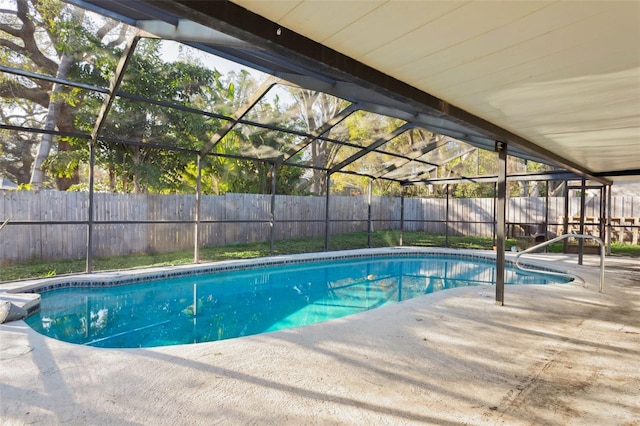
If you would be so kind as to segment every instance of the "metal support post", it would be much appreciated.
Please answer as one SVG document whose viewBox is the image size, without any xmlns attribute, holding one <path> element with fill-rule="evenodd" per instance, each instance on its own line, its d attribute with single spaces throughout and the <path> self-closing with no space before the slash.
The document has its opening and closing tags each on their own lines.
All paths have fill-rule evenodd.
<svg viewBox="0 0 640 426">
<path fill-rule="evenodd" d="M 568 234 L 569 210 L 569 188 L 568 181 L 565 181 L 564 196 L 564 211 L 563 226 L 563 230 L 562 234 Z M 563 243 L 563 252 L 567 254 L 568 248 L 568 241 L 565 239 Z"/>
<path fill-rule="evenodd" d="M 496 243 L 496 232 L 497 224 L 496 220 L 497 216 L 497 182 L 494 183 L 493 200 L 493 230 L 492 239 L 494 247 L 495 247 Z"/>
<path fill-rule="evenodd" d="M 369 179 L 368 186 L 368 212 L 367 235 L 367 247 L 371 249 L 372 222 L 372 197 L 373 183 L 373 179 Z"/>
<path fill-rule="evenodd" d="M 275 200 L 276 196 L 277 180 L 275 163 L 271 163 L 271 174 L 272 178 L 271 185 L 271 190 L 270 221 L 270 255 L 274 255 L 275 237 Z"/>
<path fill-rule="evenodd" d="M 599 238 L 604 242 L 606 239 L 606 186 L 600 186 L 600 193 L 599 198 L 600 202 L 599 207 L 598 232 Z"/>
<path fill-rule="evenodd" d="M 95 162 L 95 144 L 93 138 L 90 142 L 89 174 L 88 213 L 87 239 L 86 256 L 86 273 L 92 273 L 93 269 L 93 239 L 94 217 L 94 212 L 95 208 L 94 203 L 94 184 Z"/>
<path fill-rule="evenodd" d="M 544 229 L 545 235 L 544 237 L 546 241 L 548 238 L 549 230 L 548 232 L 549 220 L 549 181 L 545 181 L 545 231 Z"/>
<path fill-rule="evenodd" d="M 585 180 L 584 177 L 581 181 L 580 198 L 580 213 L 579 230 L 579 234 L 583 235 L 585 227 L 585 193 L 586 189 Z M 578 264 L 583 265 L 584 240 L 579 238 L 578 243 Z"/>
<path fill-rule="evenodd" d="M 329 251 L 330 246 L 329 242 L 330 224 L 330 220 L 329 216 L 330 210 L 330 183 L 331 185 L 330 179 L 331 175 L 329 171 L 326 174 L 326 188 L 325 211 L 325 251 Z"/>
<path fill-rule="evenodd" d="M 402 185 L 401 194 L 400 216 L 400 226 L 399 245 L 403 247 L 404 220 L 404 214 L 405 210 L 404 207 L 405 201 L 406 187 Z"/>
<path fill-rule="evenodd" d="M 607 239 L 606 246 L 606 254 L 611 256 L 611 251 L 612 217 L 612 196 L 611 185 L 607 185 L 607 211 L 606 216 L 607 214 L 607 228 L 606 235 Z"/>
<path fill-rule="evenodd" d="M 499 164 L 497 186 L 497 206 L 496 211 L 497 215 L 496 220 L 496 231 L 497 235 L 496 248 L 496 304 L 501 306 L 504 305 L 505 266 L 505 231 L 506 225 L 505 221 L 506 215 L 506 195 L 507 183 L 506 179 L 507 169 L 507 147 L 506 142 L 496 141 L 495 149 L 498 153 Z"/>
<path fill-rule="evenodd" d="M 95 149 L 99 135 L 120 85 L 127 66 L 140 39 L 136 32 L 136 35 L 130 39 L 121 56 L 111 81 L 109 90 L 104 100 L 98 113 L 96 121 L 91 133 L 90 145 L 89 190 L 88 220 L 87 241 L 86 266 L 86 273 L 92 273 L 93 245 L 94 203 L 94 184 L 95 162 Z"/>
<path fill-rule="evenodd" d="M 197 165 L 196 188 L 196 199 L 194 234 L 194 263 L 200 263 L 200 234 L 201 228 L 200 224 L 201 218 L 201 190 L 202 168 L 202 156 L 198 154 L 197 157 Z"/>
<path fill-rule="evenodd" d="M 449 195 L 449 184 L 446 184 L 445 187 L 446 198 L 445 213 L 445 247 L 449 248 L 449 206 L 450 208 L 449 200 L 450 202 Z"/>
</svg>

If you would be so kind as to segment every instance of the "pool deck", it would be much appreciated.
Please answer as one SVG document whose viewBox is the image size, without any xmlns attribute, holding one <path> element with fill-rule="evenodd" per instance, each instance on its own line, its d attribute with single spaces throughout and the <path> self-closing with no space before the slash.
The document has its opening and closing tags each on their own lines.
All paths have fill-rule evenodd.
<svg viewBox="0 0 640 426">
<path fill-rule="evenodd" d="M 604 293 L 598 293 L 599 256 L 585 255 L 585 266 L 577 267 L 576 255 L 541 255 L 526 256 L 575 273 L 586 283 L 586 289 L 581 284 L 506 286 L 504 307 L 495 305 L 494 288 L 474 287 L 451 289 L 348 317 L 300 328 L 210 343 L 143 349 L 102 349 L 69 344 L 44 337 L 19 321 L 0 325 L 0 424 L 131 425 L 217 424 L 294 425 L 310 424 L 379 425 L 426 424 L 449 425 L 640 425 L 640 259 L 608 257 Z"/>
</svg>

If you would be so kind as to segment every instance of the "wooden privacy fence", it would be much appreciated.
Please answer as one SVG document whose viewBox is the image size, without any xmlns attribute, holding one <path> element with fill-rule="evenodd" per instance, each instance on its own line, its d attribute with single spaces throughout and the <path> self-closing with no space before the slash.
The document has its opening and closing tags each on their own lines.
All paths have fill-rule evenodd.
<svg viewBox="0 0 640 426">
<path fill-rule="evenodd" d="M 49 259 L 84 258 L 86 254 L 88 219 L 88 194 L 83 192 L 31 191 L 5 191 L 0 191 L 0 223 L 6 219 L 11 220 L 0 234 L 0 262 L 7 263 Z M 163 252 L 194 248 L 196 201 L 194 195 L 154 195 L 95 193 L 94 198 L 95 211 L 94 218 L 93 248 L 95 256 L 111 256 L 145 252 Z M 492 198 L 474 199 L 448 199 L 373 197 L 369 208 L 368 196 L 331 196 L 329 200 L 329 235 L 361 231 L 390 229 L 442 234 L 492 237 L 494 233 L 494 202 Z M 200 246 L 214 246 L 271 240 L 272 195 L 246 194 L 226 194 L 219 196 L 203 196 L 201 201 Z M 326 197 L 275 195 L 273 207 L 273 236 L 275 240 L 324 236 L 326 223 Z M 564 198 L 551 197 L 545 207 L 545 198 L 510 198 L 507 202 L 507 220 L 512 237 L 527 234 L 538 224 L 546 221 L 550 232 L 561 233 L 564 213 Z M 612 197 L 613 240 L 638 244 L 637 231 L 640 226 L 640 197 Z M 585 214 L 587 218 L 600 218 L 600 201 L 597 197 L 587 199 Z M 569 205 L 570 230 L 575 230 L 574 216 L 579 212 L 579 198 L 570 198 Z M 586 232 L 598 235 L 595 222 Z"/>
</svg>

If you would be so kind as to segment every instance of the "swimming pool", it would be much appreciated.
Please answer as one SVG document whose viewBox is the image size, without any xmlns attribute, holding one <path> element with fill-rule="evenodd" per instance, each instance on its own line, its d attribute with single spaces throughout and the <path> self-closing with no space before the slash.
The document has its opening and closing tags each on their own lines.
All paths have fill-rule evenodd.
<svg viewBox="0 0 640 426">
<path fill-rule="evenodd" d="M 289 258 L 280 262 L 247 263 L 210 270 L 203 274 L 158 279 L 158 275 L 134 284 L 119 285 L 129 281 L 90 283 L 60 283 L 39 289 L 41 296 L 40 310 L 25 320 L 33 329 L 47 336 L 73 343 L 112 348 L 150 347 L 214 341 L 302 326 L 349 315 L 442 290 L 466 286 L 493 285 L 495 281 L 495 265 L 490 259 L 474 256 L 408 253 L 343 256 L 315 261 L 293 260 Z M 571 280 L 545 274 L 516 271 L 511 265 L 505 272 L 505 284 L 542 284 L 567 282 Z"/>
</svg>

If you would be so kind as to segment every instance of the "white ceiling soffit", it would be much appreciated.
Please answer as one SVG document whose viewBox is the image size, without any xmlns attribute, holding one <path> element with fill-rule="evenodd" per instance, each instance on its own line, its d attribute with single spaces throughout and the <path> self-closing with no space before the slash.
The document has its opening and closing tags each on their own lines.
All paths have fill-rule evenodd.
<svg viewBox="0 0 640 426">
<path fill-rule="evenodd" d="M 236 4 L 323 45 L 484 119 L 596 173 L 612 173 L 612 180 L 628 179 L 628 171 L 640 171 L 640 1 L 399 1 L 253 0 L 234 0 Z"/>
</svg>

